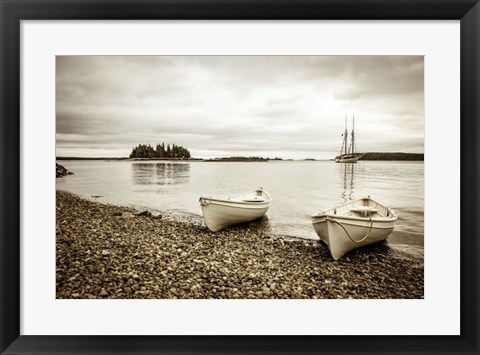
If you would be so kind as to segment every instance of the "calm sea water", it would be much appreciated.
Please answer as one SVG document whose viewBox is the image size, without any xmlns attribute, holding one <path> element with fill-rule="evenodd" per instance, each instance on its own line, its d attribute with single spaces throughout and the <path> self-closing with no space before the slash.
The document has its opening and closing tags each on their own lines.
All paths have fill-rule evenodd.
<svg viewBox="0 0 480 355">
<path fill-rule="evenodd" d="M 96 201 L 168 211 L 179 218 L 189 215 L 201 218 L 201 210 L 198 200 L 200 196 L 224 197 L 262 187 L 271 194 L 273 200 L 264 223 L 274 234 L 311 239 L 317 239 L 308 216 L 317 211 L 350 200 L 368 196 L 396 210 L 399 218 L 394 231 L 388 239 L 389 246 L 400 252 L 416 258 L 423 258 L 424 212 L 424 162 L 390 162 L 362 161 L 356 164 L 340 164 L 328 161 L 215 162 L 178 162 L 86 161 L 61 161 L 60 163 L 75 174 L 62 179 L 57 179 L 57 189 L 71 192 L 89 198 L 97 195 Z"/>
</svg>

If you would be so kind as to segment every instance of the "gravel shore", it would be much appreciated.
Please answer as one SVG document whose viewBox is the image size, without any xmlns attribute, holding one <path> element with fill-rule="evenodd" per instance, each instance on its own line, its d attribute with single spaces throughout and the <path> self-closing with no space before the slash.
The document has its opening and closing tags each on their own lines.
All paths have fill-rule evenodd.
<svg viewBox="0 0 480 355">
<path fill-rule="evenodd" d="M 318 298 L 424 298 L 424 262 L 398 257 L 385 243 L 351 252 L 338 261 L 333 261 L 325 245 L 318 241 L 289 240 L 271 235 L 260 221 L 228 229 L 218 233 L 211 233 L 203 224 L 180 222 L 147 213 L 141 216 L 130 208 L 108 205 L 86 200 L 65 192 L 56 191 L 56 298 L 193 298 L 197 299 L 222 298 L 253 298 L 258 299 L 281 298 L 307 299 Z"/>
</svg>

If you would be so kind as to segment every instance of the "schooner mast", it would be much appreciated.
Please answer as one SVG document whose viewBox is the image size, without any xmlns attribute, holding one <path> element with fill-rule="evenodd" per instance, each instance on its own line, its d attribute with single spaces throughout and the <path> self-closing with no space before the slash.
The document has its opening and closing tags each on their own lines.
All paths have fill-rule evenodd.
<svg viewBox="0 0 480 355">
<path fill-rule="evenodd" d="M 342 133 L 343 138 L 343 142 L 341 152 L 340 150 L 340 155 L 335 158 L 335 162 L 346 163 L 355 163 L 365 154 L 360 154 L 356 153 L 355 139 L 354 122 L 354 114 L 353 119 L 351 136 L 350 145 L 348 143 L 348 134 L 347 119 L 347 115 L 345 115 L 345 130 L 343 134 Z"/>
<path fill-rule="evenodd" d="M 343 136 L 344 137 L 343 140 L 342 151 L 340 152 L 346 155 L 347 154 L 348 138 L 347 121 L 347 116 L 345 113 L 345 130 Z"/>
<path fill-rule="evenodd" d="M 353 116 L 353 120 L 352 127 L 351 138 L 350 151 L 349 153 L 353 155 L 354 153 L 355 155 L 355 141 L 354 124 L 354 114 Z"/>
</svg>

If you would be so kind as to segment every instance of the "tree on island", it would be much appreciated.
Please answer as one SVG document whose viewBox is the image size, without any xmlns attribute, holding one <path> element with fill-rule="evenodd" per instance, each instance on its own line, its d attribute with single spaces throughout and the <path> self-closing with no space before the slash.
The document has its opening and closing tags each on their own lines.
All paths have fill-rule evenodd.
<svg viewBox="0 0 480 355">
<path fill-rule="evenodd" d="M 181 146 L 177 146 L 173 143 L 171 148 L 169 143 L 166 149 L 164 143 L 156 145 L 155 149 L 149 144 L 140 144 L 132 149 L 132 151 L 129 157 L 132 158 L 168 158 L 187 159 L 191 157 L 190 153 L 188 149 Z"/>
</svg>

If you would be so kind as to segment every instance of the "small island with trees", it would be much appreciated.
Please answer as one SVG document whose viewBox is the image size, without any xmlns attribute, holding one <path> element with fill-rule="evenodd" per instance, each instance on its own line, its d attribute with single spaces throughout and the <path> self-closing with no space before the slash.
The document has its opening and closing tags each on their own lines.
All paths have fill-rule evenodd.
<svg viewBox="0 0 480 355">
<path fill-rule="evenodd" d="M 154 149 L 150 144 L 140 144 L 132 149 L 129 158 L 139 158 L 150 159 L 154 158 L 165 159 L 190 159 L 191 157 L 189 150 L 186 148 L 172 144 L 171 147 L 169 143 L 165 148 L 165 143 L 157 144 Z"/>
</svg>

